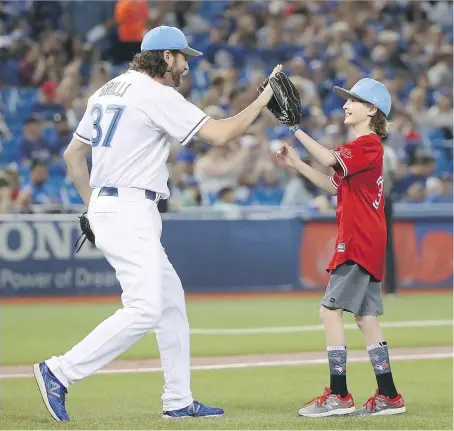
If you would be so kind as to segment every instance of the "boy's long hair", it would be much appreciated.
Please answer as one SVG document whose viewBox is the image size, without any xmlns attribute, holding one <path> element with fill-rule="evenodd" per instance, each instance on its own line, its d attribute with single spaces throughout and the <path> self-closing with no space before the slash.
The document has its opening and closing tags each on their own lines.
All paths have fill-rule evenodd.
<svg viewBox="0 0 454 431">
<path fill-rule="evenodd" d="M 389 128 L 390 124 L 385 115 L 381 111 L 377 109 L 376 113 L 371 117 L 370 126 L 371 130 L 375 133 L 381 138 L 386 138 L 389 132 Z"/>
<path fill-rule="evenodd" d="M 369 125 L 370 129 L 375 133 L 382 139 L 387 137 L 390 127 L 390 123 L 384 114 L 377 107 L 375 114 L 371 118 Z M 376 107 L 372 104 L 364 101 L 360 99 L 354 98 L 354 100 L 367 106 L 370 108 Z"/>
<path fill-rule="evenodd" d="M 375 133 L 381 138 L 386 138 L 389 132 L 390 123 L 386 117 L 383 112 L 382 112 L 377 108 L 376 112 L 371 118 L 369 126 L 371 130 Z M 375 106 L 367 102 L 360 102 L 365 104 L 371 108 Z"/>
</svg>

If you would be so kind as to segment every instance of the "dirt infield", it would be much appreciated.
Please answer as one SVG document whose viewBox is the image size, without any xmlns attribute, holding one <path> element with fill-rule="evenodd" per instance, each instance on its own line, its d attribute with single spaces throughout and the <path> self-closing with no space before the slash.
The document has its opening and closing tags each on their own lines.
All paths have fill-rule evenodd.
<svg viewBox="0 0 454 431">
<path fill-rule="evenodd" d="M 285 365 L 296 364 L 300 362 L 321 361 L 326 360 L 326 351 L 317 351 L 313 352 L 290 353 L 280 354 L 245 355 L 229 356 L 207 357 L 196 357 L 191 359 L 191 367 L 217 367 L 222 368 L 222 366 L 234 368 L 240 364 L 244 367 L 260 364 L 261 366 L 272 365 Z M 158 371 L 161 366 L 159 359 L 145 359 L 141 360 L 116 360 L 106 366 L 104 370 L 110 370 L 114 373 L 135 372 L 143 372 L 147 370 Z M 453 350 L 453 346 L 444 346 L 441 347 L 394 348 L 390 350 L 391 360 L 393 356 L 402 358 L 415 359 L 417 358 L 424 359 L 424 356 L 435 355 L 450 355 L 452 358 Z M 32 377 L 31 365 L 15 365 L 13 366 L 0 366 L 0 379 L 5 379 L 9 376 L 17 378 L 20 377 Z M 366 350 L 352 350 L 347 352 L 350 360 L 361 359 L 368 359 Z"/>
<path fill-rule="evenodd" d="M 20 305 L 73 304 L 88 303 L 92 304 L 99 303 L 121 303 L 120 295 L 115 295 L 85 296 L 81 295 L 79 296 L 71 296 L 51 297 L 47 296 L 27 297 L 6 297 L 0 298 L 0 305 Z M 324 294 L 322 290 L 306 290 L 304 291 L 278 292 L 237 292 L 215 293 L 186 293 L 187 301 L 215 300 L 222 299 L 229 300 L 271 298 L 320 297 Z M 407 288 L 399 290 L 399 296 L 420 295 L 453 295 L 453 288 L 434 288 L 428 287 L 426 288 Z"/>
</svg>

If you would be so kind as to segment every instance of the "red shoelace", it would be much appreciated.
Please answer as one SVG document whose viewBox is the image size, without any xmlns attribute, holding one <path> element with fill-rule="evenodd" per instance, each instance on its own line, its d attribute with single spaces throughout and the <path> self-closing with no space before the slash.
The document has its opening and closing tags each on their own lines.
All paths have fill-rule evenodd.
<svg viewBox="0 0 454 431">
<path fill-rule="evenodd" d="M 372 412 L 375 410 L 376 404 L 376 399 L 379 395 L 379 393 L 378 389 L 377 389 L 374 395 L 367 400 L 363 405 L 365 407 L 371 412 Z"/>
<path fill-rule="evenodd" d="M 327 398 L 332 392 L 330 388 L 329 387 L 325 387 L 323 394 L 323 395 L 313 398 L 313 399 L 303 405 L 307 405 L 313 403 L 315 400 L 315 402 L 317 406 L 322 406 L 320 405 L 324 404 L 327 399 Z"/>
</svg>

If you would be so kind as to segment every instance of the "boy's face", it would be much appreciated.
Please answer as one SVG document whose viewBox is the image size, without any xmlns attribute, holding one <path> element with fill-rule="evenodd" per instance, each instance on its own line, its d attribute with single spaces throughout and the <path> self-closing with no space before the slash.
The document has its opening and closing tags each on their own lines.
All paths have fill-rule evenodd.
<svg viewBox="0 0 454 431">
<path fill-rule="evenodd" d="M 353 126 L 367 121 L 375 113 L 375 109 L 360 101 L 353 99 L 348 99 L 343 107 L 345 116 L 344 124 L 346 125 Z"/>
</svg>

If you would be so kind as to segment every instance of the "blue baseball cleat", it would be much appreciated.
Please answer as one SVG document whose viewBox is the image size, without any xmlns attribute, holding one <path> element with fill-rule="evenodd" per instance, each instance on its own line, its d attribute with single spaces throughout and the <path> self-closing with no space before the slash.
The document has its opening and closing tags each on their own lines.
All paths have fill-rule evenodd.
<svg viewBox="0 0 454 431">
<path fill-rule="evenodd" d="M 45 362 L 33 365 L 33 372 L 44 402 L 46 407 L 53 418 L 57 421 L 62 421 L 69 422 L 70 420 L 65 407 L 65 399 L 67 390 L 48 368 Z"/>
<path fill-rule="evenodd" d="M 178 410 L 167 411 L 163 412 L 163 418 L 168 419 L 174 418 L 176 419 L 180 418 L 195 417 L 216 417 L 224 415 L 224 409 L 212 407 L 202 404 L 194 399 L 193 403 L 186 407 Z"/>
</svg>

